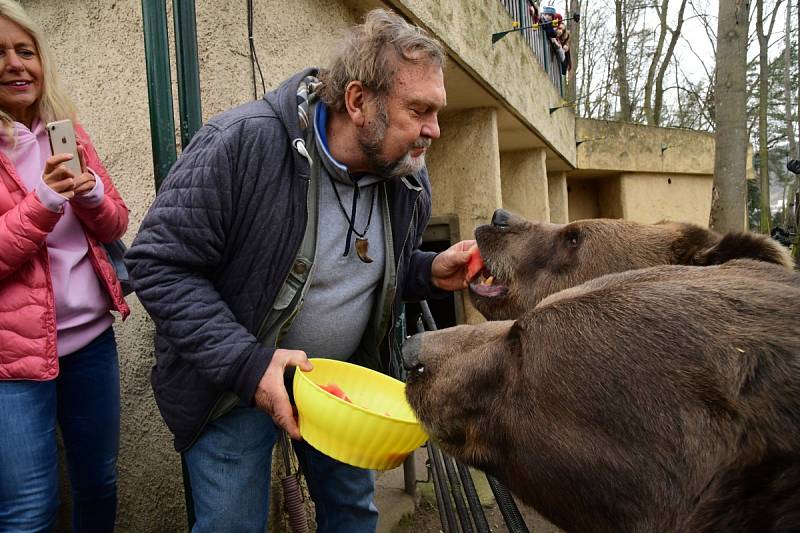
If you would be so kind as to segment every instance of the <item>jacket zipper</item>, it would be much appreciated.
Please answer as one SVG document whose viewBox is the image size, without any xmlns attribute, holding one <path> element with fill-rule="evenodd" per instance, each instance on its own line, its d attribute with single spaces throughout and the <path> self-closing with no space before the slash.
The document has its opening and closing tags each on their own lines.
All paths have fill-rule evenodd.
<svg viewBox="0 0 800 533">
<path fill-rule="evenodd" d="M 388 330 L 384 338 L 386 338 L 389 346 L 389 370 L 391 373 L 392 367 L 391 369 L 393 358 L 393 338 L 395 326 L 397 319 L 395 311 L 396 307 L 394 300 L 390 306 L 390 321 Z M 419 200 L 421 196 L 421 190 L 419 190 L 414 201 L 410 223 L 400 251 L 400 256 L 397 264 L 399 268 L 402 264 L 402 259 L 405 253 L 407 241 L 412 232 L 417 215 Z M 395 294 L 395 298 L 403 296 Z"/>
</svg>

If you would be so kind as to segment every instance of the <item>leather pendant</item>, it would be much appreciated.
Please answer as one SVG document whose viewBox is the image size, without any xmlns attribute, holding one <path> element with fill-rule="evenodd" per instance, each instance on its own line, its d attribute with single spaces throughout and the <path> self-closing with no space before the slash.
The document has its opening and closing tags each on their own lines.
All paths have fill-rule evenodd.
<svg viewBox="0 0 800 533">
<path fill-rule="evenodd" d="M 358 238 L 357 236 L 355 243 L 355 248 L 358 256 L 361 261 L 365 263 L 370 263 L 374 260 L 368 256 L 369 241 L 365 238 Z"/>
</svg>

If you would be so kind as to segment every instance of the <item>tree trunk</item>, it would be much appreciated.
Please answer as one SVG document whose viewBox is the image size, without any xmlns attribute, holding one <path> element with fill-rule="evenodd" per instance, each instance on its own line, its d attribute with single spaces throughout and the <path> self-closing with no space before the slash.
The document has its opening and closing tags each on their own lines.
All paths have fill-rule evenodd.
<svg viewBox="0 0 800 533">
<path fill-rule="evenodd" d="M 684 20 L 684 16 L 687 0 L 682 0 L 679 10 L 677 23 L 675 28 L 672 32 L 672 36 L 665 55 L 659 68 L 655 81 L 656 85 L 655 89 L 653 109 L 653 125 L 657 126 L 660 125 L 663 103 L 664 88 L 663 88 L 666 71 L 674 54 L 674 51 L 680 36 Z"/>
<path fill-rule="evenodd" d="M 570 102 L 575 102 L 577 97 L 577 77 L 576 73 L 577 69 L 577 59 L 580 52 L 580 23 L 570 22 L 570 33 L 571 31 L 570 44 L 571 68 L 568 73 L 568 85 L 567 100 Z M 581 8 L 581 4 L 580 0 L 569 0 L 569 9 L 566 13 L 565 18 L 570 17 L 576 13 L 580 13 Z M 578 109 L 576 102 L 575 109 Z"/>
<path fill-rule="evenodd" d="M 648 69 L 647 77 L 645 82 L 644 93 L 643 113 L 648 125 L 654 125 L 653 120 L 652 107 L 652 98 L 655 78 L 659 60 L 662 52 L 668 29 L 667 20 L 668 22 L 668 14 L 669 0 L 662 0 L 660 8 L 658 9 L 659 23 L 659 27 L 656 47 Z"/>
<path fill-rule="evenodd" d="M 745 112 L 746 100 L 746 64 L 749 18 L 748 6 L 745 0 L 719 1 L 717 57 L 717 69 L 715 93 L 716 124 L 715 147 L 714 190 L 709 225 L 718 231 L 742 231 L 745 227 L 746 164 L 748 141 Z"/>
<path fill-rule="evenodd" d="M 631 121 L 631 105 L 629 93 L 628 75 L 627 68 L 627 33 L 624 29 L 625 21 L 625 4 L 624 0 L 615 0 L 615 16 L 616 38 L 615 48 L 617 69 L 616 70 L 616 76 L 618 85 L 620 105 L 620 113 L 619 120 L 625 122 Z"/>
<path fill-rule="evenodd" d="M 759 168 L 760 190 L 760 222 L 759 229 L 762 234 L 770 234 L 770 213 L 769 174 L 767 136 L 768 74 L 768 40 L 764 32 L 763 22 L 764 14 L 763 4 L 765 0 L 756 0 L 757 4 L 756 25 L 757 36 L 759 45 L 759 87 L 758 110 Z"/>
<path fill-rule="evenodd" d="M 784 61 L 785 65 L 784 82 L 785 108 L 785 118 L 787 135 L 789 147 L 789 158 L 793 157 L 797 153 L 794 133 L 792 112 L 793 108 L 793 96 L 791 90 L 791 77 L 792 67 L 791 52 L 792 48 L 791 43 L 791 17 L 792 7 L 791 3 L 787 3 L 785 24 Z"/>
</svg>

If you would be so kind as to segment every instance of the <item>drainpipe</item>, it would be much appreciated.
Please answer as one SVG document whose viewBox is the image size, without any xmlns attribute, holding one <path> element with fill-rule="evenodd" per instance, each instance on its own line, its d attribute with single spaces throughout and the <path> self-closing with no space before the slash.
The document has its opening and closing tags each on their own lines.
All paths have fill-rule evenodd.
<svg viewBox="0 0 800 533">
<path fill-rule="evenodd" d="M 177 158 L 175 140 L 167 25 L 165 0 L 142 0 L 143 22 L 151 134 L 156 191 Z"/>
<path fill-rule="evenodd" d="M 156 191 L 177 159 L 168 38 L 166 8 L 166 0 L 142 0 L 143 23 L 152 145 Z M 194 0 L 173 0 L 175 27 L 181 139 L 181 146 L 186 147 L 202 123 Z"/>
<path fill-rule="evenodd" d="M 199 81 L 199 67 L 197 47 L 195 5 L 195 0 L 173 0 L 174 23 L 176 47 L 176 62 L 178 81 L 178 87 L 181 141 L 182 148 L 187 147 L 192 137 L 202 125 L 200 86 Z"/>
</svg>

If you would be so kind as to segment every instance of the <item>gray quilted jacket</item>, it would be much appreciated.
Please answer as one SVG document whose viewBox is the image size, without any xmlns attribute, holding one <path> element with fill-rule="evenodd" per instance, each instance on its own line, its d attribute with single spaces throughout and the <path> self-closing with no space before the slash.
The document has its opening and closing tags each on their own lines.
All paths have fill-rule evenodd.
<svg viewBox="0 0 800 533">
<path fill-rule="evenodd" d="M 192 445 L 226 390 L 235 393 L 242 402 L 250 404 L 275 348 L 261 344 L 256 335 L 288 273 L 302 239 L 306 220 L 306 201 L 310 166 L 292 145 L 302 137 L 298 121 L 296 89 L 303 78 L 317 73 L 311 69 L 300 72 L 262 99 L 235 108 L 211 119 L 195 136 L 169 173 L 125 257 L 136 294 L 156 324 L 155 363 L 150 377 L 161 414 L 175 436 L 175 447 L 180 452 Z M 422 300 L 437 292 L 430 284 L 430 270 L 434 255 L 417 249 L 431 213 L 430 185 L 426 171 L 389 182 L 389 208 L 396 273 L 386 289 L 408 301 Z M 393 296 L 381 329 L 369 344 L 364 342 L 358 363 L 387 372 L 397 349 L 392 328 L 398 316 L 401 300 Z"/>
</svg>

